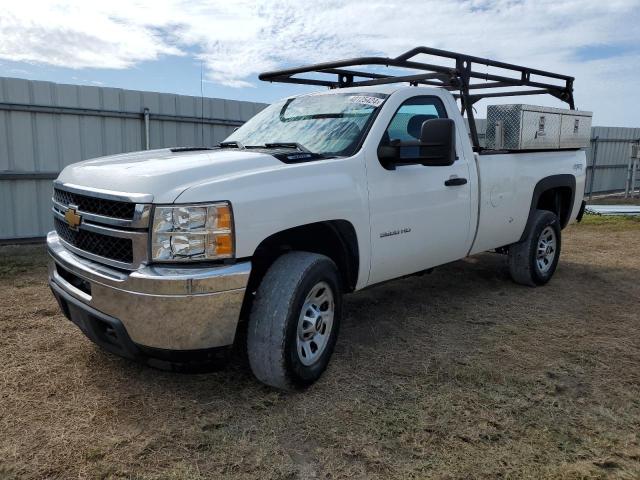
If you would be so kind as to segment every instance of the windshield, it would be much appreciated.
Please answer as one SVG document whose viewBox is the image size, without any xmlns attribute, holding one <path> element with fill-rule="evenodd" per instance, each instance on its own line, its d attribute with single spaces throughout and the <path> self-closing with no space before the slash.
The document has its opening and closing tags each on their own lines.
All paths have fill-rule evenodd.
<svg viewBox="0 0 640 480">
<path fill-rule="evenodd" d="M 315 94 L 286 99 L 272 104 L 248 121 L 222 143 L 235 142 L 247 148 L 272 144 L 297 144 L 298 148 L 311 152 L 328 156 L 349 156 L 354 154 L 373 117 L 373 113 L 380 107 L 388 95 L 377 93 L 338 93 L 334 94 Z"/>
</svg>

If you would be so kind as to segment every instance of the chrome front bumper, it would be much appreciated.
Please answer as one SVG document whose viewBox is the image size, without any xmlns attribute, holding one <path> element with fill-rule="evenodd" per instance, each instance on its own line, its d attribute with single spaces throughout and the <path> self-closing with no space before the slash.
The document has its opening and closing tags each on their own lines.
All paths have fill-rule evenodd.
<svg viewBox="0 0 640 480">
<path fill-rule="evenodd" d="M 47 235 L 47 246 L 51 260 L 49 264 L 49 280 L 56 297 L 68 296 L 74 305 L 89 312 L 98 312 L 121 322 L 132 342 L 143 347 L 167 350 L 196 350 L 227 346 L 233 343 L 251 267 L 250 261 L 226 266 L 206 267 L 169 267 L 143 266 L 132 272 L 118 270 L 76 255 L 65 248 L 54 231 Z"/>
</svg>

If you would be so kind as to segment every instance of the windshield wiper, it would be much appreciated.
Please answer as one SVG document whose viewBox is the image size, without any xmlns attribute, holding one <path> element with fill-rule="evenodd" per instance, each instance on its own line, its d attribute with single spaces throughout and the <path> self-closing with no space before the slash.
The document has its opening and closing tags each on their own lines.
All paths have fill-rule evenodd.
<svg viewBox="0 0 640 480">
<path fill-rule="evenodd" d="M 227 141 L 225 142 L 220 142 L 219 145 L 220 148 L 231 148 L 244 149 L 245 147 L 243 144 L 237 141 Z"/>
<path fill-rule="evenodd" d="M 264 146 L 266 148 L 294 148 L 302 152 L 307 153 L 313 153 L 305 147 L 299 143 L 295 142 L 272 142 L 270 143 L 265 143 Z"/>
<path fill-rule="evenodd" d="M 298 153 L 291 153 L 275 152 L 272 155 L 288 163 L 293 160 L 300 161 L 298 160 L 329 159 L 341 157 L 338 155 L 312 152 L 301 144 L 296 142 L 267 142 L 262 145 L 244 145 L 243 149 L 275 149 L 294 149 L 298 151 Z"/>
<path fill-rule="evenodd" d="M 295 142 L 267 142 L 261 145 L 245 145 L 244 148 L 249 149 L 295 149 L 303 153 L 308 153 L 312 154 L 315 152 L 312 152 L 305 147 L 299 143 Z"/>
</svg>

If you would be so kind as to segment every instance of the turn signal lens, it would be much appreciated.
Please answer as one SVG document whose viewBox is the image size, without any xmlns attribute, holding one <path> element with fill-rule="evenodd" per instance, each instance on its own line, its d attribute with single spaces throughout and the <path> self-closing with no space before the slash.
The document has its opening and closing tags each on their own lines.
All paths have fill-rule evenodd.
<svg viewBox="0 0 640 480">
<path fill-rule="evenodd" d="M 225 234 L 219 234 L 215 236 L 216 251 L 218 255 L 231 255 L 233 252 L 233 239 L 231 233 Z"/>
<path fill-rule="evenodd" d="M 216 229 L 219 230 L 231 230 L 231 211 L 229 205 L 217 206 Z"/>
</svg>

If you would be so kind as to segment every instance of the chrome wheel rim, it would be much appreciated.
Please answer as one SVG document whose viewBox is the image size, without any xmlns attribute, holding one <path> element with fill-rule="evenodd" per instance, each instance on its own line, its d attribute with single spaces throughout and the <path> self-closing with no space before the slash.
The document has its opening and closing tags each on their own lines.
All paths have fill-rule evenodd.
<svg viewBox="0 0 640 480">
<path fill-rule="evenodd" d="M 304 302 L 299 317 L 296 339 L 298 357 L 301 363 L 306 366 L 312 365 L 319 359 L 326 348 L 332 329 L 335 309 L 334 296 L 330 286 L 325 282 L 319 282 L 311 289 Z"/>
<path fill-rule="evenodd" d="M 557 239 L 555 231 L 552 227 L 547 226 L 542 232 L 538 240 L 536 256 L 536 260 L 537 266 L 541 273 L 547 273 L 550 269 L 556 256 L 557 248 Z"/>
</svg>

